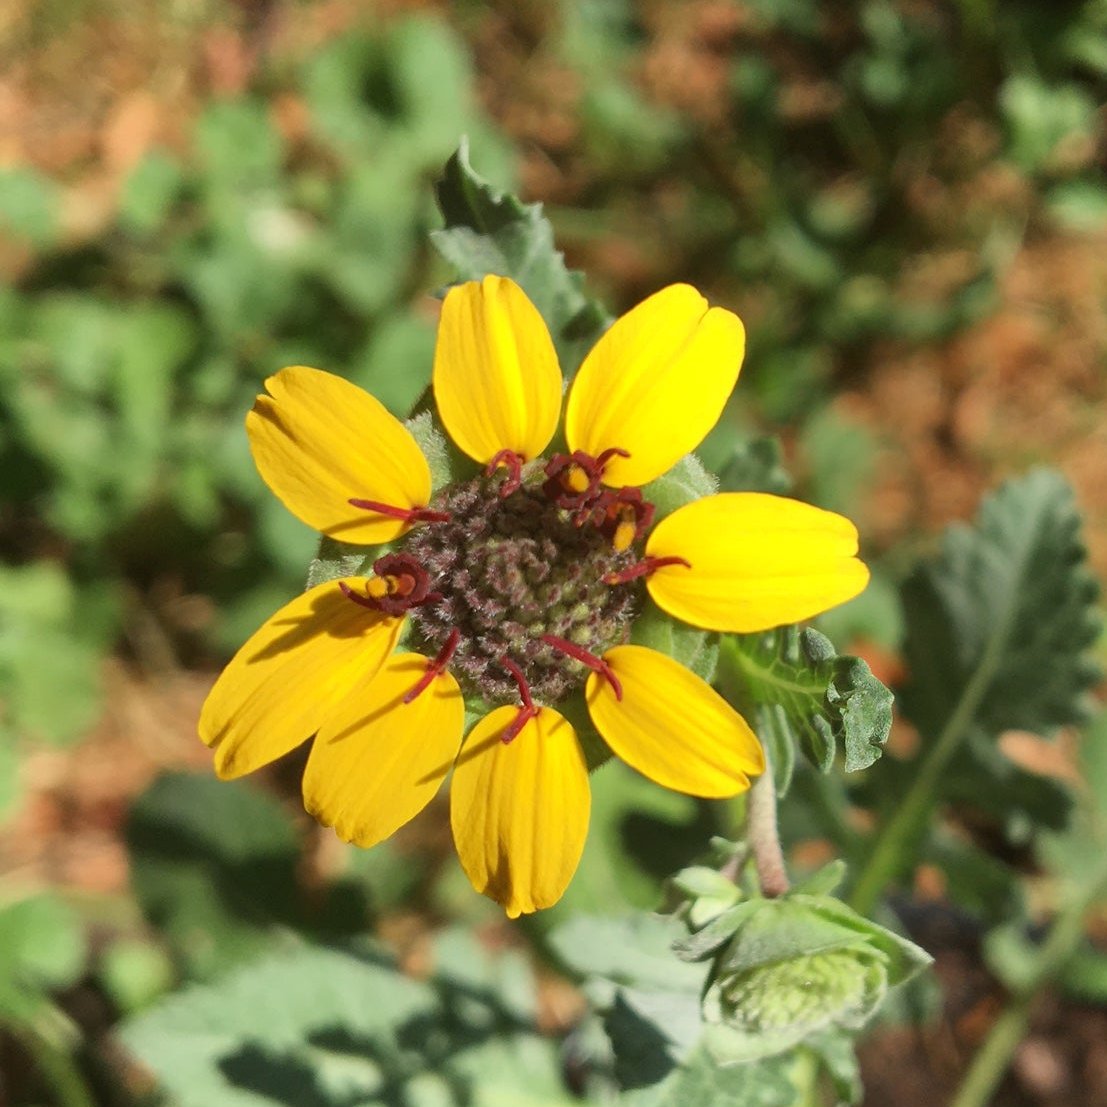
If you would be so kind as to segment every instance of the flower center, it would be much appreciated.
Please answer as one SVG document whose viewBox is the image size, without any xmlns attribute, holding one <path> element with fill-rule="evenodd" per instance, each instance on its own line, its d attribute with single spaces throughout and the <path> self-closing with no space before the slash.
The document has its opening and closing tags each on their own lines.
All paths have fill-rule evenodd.
<svg viewBox="0 0 1107 1107">
<path fill-rule="evenodd" d="M 449 520 L 413 530 L 405 540 L 403 552 L 422 567 L 441 600 L 408 608 L 412 624 L 427 655 L 439 654 L 455 638 L 448 666 L 466 692 L 495 703 L 519 702 L 520 676 L 539 702 L 555 703 L 582 686 L 581 656 L 600 657 L 608 648 L 625 640 L 635 606 L 636 587 L 626 582 L 609 583 L 633 564 L 624 511 L 616 509 L 610 522 L 605 508 L 595 520 L 558 504 L 540 484 L 522 483 L 503 496 L 501 477 L 481 477 L 442 492 L 432 508 Z M 637 509 L 628 506 L 630 528 L 637 533 Z"/>
</svg>

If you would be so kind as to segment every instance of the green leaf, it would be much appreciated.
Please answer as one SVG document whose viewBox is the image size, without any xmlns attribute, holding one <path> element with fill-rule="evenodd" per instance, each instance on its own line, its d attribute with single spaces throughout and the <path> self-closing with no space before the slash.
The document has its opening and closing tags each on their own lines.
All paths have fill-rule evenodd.
<svg viewBox="0 0 1107 1107">
<path fill-rule="evenodd" d="M 829 1078 L 837 1097 L 839 1107 L 846 1104 L 853 1105 L 861 1102 L 864 1093 L 859 1065 L 853 1043 L 853 1037 L 847 1033 L 831 1032 L 821 1035 L 809 1036 L 804 1043 L 805 1048 L 815 1054 L 823 1070 Z"/>
<path fill-rule="evenodd" d="M 563 1071 L 564 1062 L 550 1042 L 533 1035 L 514 1035 L 509 1037 L 495 1037 L 457 1052 L 449 1065 L 450 1074 L 466 1088 L 466 1096 L 438 1101 L 451 1107 L 460 1101 L 467 1107 L 586 1107 L 596 1101 L 578 1096 L 565 1087 Z"/>
<path fill-rule="evenodd" d="M 673 954 L 673 944 L 687 936 L 684 927 L 672 917 L 641 913 L 615 918 L 576 916 L 556 929 L 549 937 L 551 947 L 565 965 L 581 977 L 596 977 L 632 987 L 697 994 L 703 982 L 703 969 L 680 961 Z"/>
<path fill-rule="evenodd" d="M 802 431 L 801 451 L 807 461 L 810 474 L 811 498 L 816 504 L 830 510 L 848 514 L 860 500 L 862 491 L 870 481 L 878 446 L 874 437 L 862 423 L 841 416 L 834 407 L 822 408 L 808 419 Z"/>
<path fill-rule="evenodd" d="M 43 894 L 20 900 L 0 907 L 0 1010 L 8 1007 L 9 989 L 58 990 L 72 985 L 81 973 L 87 952 L 84 934 L 75 912 L 63 901 L 51 895 Z"/>
<path fill-rule="evenodd" d="M 1067 962 L 1061 972 L 1058 984 L 1067 995 L 1082 1002 L 1094 1004 L 1101 1007 L 1107 1002 L 1107 955 L 1097 949 L 1085 948 L 1076 952 Z"/>
<path fill-rule="evenodd" d="M 675 1067 L 657 1084 L 624 1092 L 617 1101 L 626 1107 L 729 1107 L 795 1107 L 801 1094 L 790 1078 L 794 1063 L 788 1058 L 775 1058 L 747 1064 L 720 1067 L 702 1045 L 679 1065 Z"/>
<path fill-rule="evenodd" d="M 14 729 L 0 721 L 0 825 L 13 812 L 20 798 L 21 790 L 19 775 L 20 758 Z"/>
<path fill-rule="evenodd" d="M 27 167 L 13 167 L 0 170 L 0 231 L 7 237 L 25 241 L 36 247 L 45 248 L 53 242 L 57 232 L 60 208 L 59 190 L 55 182 Z"/>
<path fill-rule="evenodd" d="M 1093 96 L 1081 86 L 1073 83 L 1051 85 L 1034 76 L 1019 73 L 1008 78 L 1000 91 L 999 101 L 1010 132 L 1009 148 L 1012 157 L 1024 169 L 1034 172 L 1056 171 L 1064 167 L 1064 145 L 1076 139 L 1091 139 L 1096 127 L 1097 105 Z"/>
<path fill-rule="evenodd" d="M 209 104 L 197 121 L 195 135 L 199 165 L 205 174 L 205 182 L 208 188 L 224 194 L 241 190 L 247 194 L 239 200 L 248 200 L 249 193 L 275 186 L 284 154 L 282 137 L 274 126 L 265 105 L 260 100 L 244 98 L 237 100 L 216 100 Z"/>
<path fill-rule="evenodd" d="M 364 547 L 344 543 L 324 535 L 320 537 L 318 552 L 310 564 L 305 587 L 309 589 L 319 584 L 349 576 L 363 575 L 369 571 L 373 562 L 379 554 L 375 549 L 369 551 Z"/>
<path fill-rule="evenodd" d="M 97 979 L 117 1008 L 127 1014 L 148 1006 L 171 989 L 175 975 L 171 960 L 162 949 L 148 941 L 131 938 L 120 938 L 112 942 L 100 955 L 97 967 Z"/>
<path fill-rule="evenodd" d="M 666 473 L 644 486 L 642 490 L 643 498 L 655 507 L 654 522 L 659 522 L 664 518 L 686 504 L 717 492 L 719 482 L 706 469 L 695 454 L 688 454 L 675 463 Z"/>
<path fill-rule="evenodd" d="M 366 346 L 351 364 L 349 378 L 368 391 L 394 414 L 401 418 L 406 417 L 429 384 L 435 344 L 434 329 L 425 321 L 409 314 L 396 314 L 385 318 L 374 330 Z"/>
<path fill-rule="evenodd" d="M 645 646 L 667 655 L 694 672 L 710 685 L 715 679 L 718 656 L 717 636 L 676 620 L 655 607 L 649 606 L 636 618 L 632 627 L 630 640 L 633 644 Z"/>
<path fill-rule="evenodd" d="M 122 1040 L 158 1077 L 180 1107 L 236 1107 L 273 1103 L 312 1107 L 508 1107 L 569 1107 L 596 1101 L 572 1095 L 566 1087 L 557 1044 L 534 1032 L 534 979 L 526 959 L 518 950 L 492 957 L 471 934 L 455 928 L 440 936 L 434 947 L 435 975 L 423 983 L 404 978 L 388 955 L 366 944 L 340 949 L 298 947 L 235 970 L 211 984 L 171 996 L 154 1009 L 123 1025 Z"/>
<path fill-rule="evenodd" d="M 582 274 L 566 269 L 562 253 L 555 248 L 553 231 L 539 204 L 525 205 L 511 195 L 494 188 L 470 166 L 468 144 L 464 139 L 445 167 L 443 178 L 436 184 L 436 194 L 446 227 L 431 233 L 432 242 L 445 259 L 456 268 L 459 280 L 477 280 L 490 273 L 512 278 L 523 288 L 549 326 L 566 377 L 572 377 L 584 355 L 611 319 L 598 302 L 584 294 Z"/>
<path fill-rule="evenodd" d="M 436 1010 L 432 988 L 398 975 L 386 957 L 371 951 L 359 954 L 319 948 L 301 947 L 273 955 L 232 972 L 211 985 L 192 987 L 122 1025 L 121 1040 L 156 1076 L 181 1107 L 253 1107 L 266 1102 L 294 1102 L 305 1107 L 323 1107 L 354 1102 L 375 1104 L 387 1102 L 390 1071 L 403 1064 L 401 1040 Z"/>
<path fill-rule="evenodd" d="M 965 697 L 972 708 L 971 726 L 993 737 L 1012 727 L 1047 735 L 1059 727 L 1083 720 L 1088 716 L 1088 692 L 1100 673 L 1086 652 L 1099 636 L 1100 622 L 1094 606 L 1099 587 L 1086 565 L 1079 518 L 1068 482 L 1057 472 L 1040 469 L 1007 483 L 983 502 L 975 526 L 955 525 L 946 531 L 940 556 L 919 566 L 902 589 L 907 629 L 904 649 L 911 680 L 902 697 L 904 711 L 925 735 L 937 735 Z"/>
<path fill-rule="evenodd" d="M 789 627 L 760 634 L 724 636 L 720 649 L 720 681 L 728 698 L 751 722 L 763 742 L 767 742 L 777 775 L 778 791 L 787 790 L 796 745 L 821 772 L 829 772 L 839 741 L 845 753 L 845 768 L 848 773 L 870 766 L 880 755 L 891 726 L 892 693 L 874 677 L 863 659 L 837 655 L 831 642 L 815 630 Z"/>
<path fill-rule="evenodd" d="M 190 976 L 207 977 L 265 947 L 274 924 L 302 921 L 297 878 L 299 844 L 291 823 L 277 802 L 245 783 L 220 781 L 207 775 L 168 773 L 161 776 L 134 802 L 126 827 L 134 892 L 148 918 L 163 931 Z"/>
<path fill-rule="evenodd" d="M 109 595 L 89 589 L 81 596 L 58 564 L 44 560 L 24 567 L 0 567 L 0 696 L 5 702 L 8 725 L 12 733 L 60 744 L 78 739 L 97 717 L 101 706 L 101 649 L 113 623 Z M 65 695 L 58 695 L 58 688 L 65 688 Z"/>
<path fill-rule="evenodd" d="M 699 961 L 718 952 L 726 943 L 730 941 L 749 915 L 758 909 L 758 901 L 747 901 L 736 904 L 714 918 L 704 927 L 689 935 L 674 942 L 672 948 L 676 956 L 684 961 Z"/>
<path fill-rule="evenodd" d="M 784 465 L 783 450 L 779 439 L 771 436 L 742 441 L 735 447 L 731 456 L 719 473 L 719 489 L 725 492 L 752 491 L 781 495 L 787 494 L 795 483 Z"/>
<path fill-rule="evenodd" d="M 1092 233 L 1107 225 L 1107 189 L 1097 176 L 1094 180 L 1078 180 L 1059 184 L 1048 193 L 1047 206 L 1050 216 L 1065 230 L 1077 233 Z"/>
<path fill-rule="evenodd" d="M 178 163 L 161 151 L 153 151 L 145 156 L 135 167 L 126 180 L 120 200 L 119 220 L 124 227 L 138 234 L 148 235 L 160 229 L 165 222 L 182 188 L 184 176 Z"/>
</svg>

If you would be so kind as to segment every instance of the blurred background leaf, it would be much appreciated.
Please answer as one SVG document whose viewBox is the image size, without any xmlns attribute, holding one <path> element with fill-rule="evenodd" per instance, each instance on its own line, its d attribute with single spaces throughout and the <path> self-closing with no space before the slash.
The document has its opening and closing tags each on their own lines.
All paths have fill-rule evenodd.
<svg viewBox="0 0 1107 1107">
<path fill-rule="evenodd" d="M 592 832 L 581 869 L 561 908 L 510 931 L 469 888 L 450 850 L 442 803 L 388 845 L 361 853 L 310 827 L 299 806 L 295 756 L 251 785 L 216 785 L 193 723 L 212 675 L 257 625 L 301 587 L 318 539 L 271 497 L 254 470 L 241 421 L 267 375 L 290 363 L 314 364 L 350 377 L 404 418 L 427 389 L 441 289 L 509 255 L 529 270 L 569 374 L 608 319 L 669 282 L 688 280 L 747 321 L 749 348 L 739 387 L 701 456 L 725 489 L 794 494 L 857 520 L 875 576 L 865 595 L 817 621 L 847 663 L 897 691 L 909 708 L 879 761 L 847 779 L 798 764 L 782 817 L 793 869 L 810 872 L 833 852 L 864 865 L 869 823 L 900 803 L 980 644 L 957 621 L 986 622 L 1000 585 L 1029 603 L 979 726 L 940 782 L 941 814 L 920 843 L 919 866 L 897 905 L 910 924 L 964 936 L 1005 921 L 1031 959 L 1047 918 L 1067 901 L 1086 810 L 1074 798 L 1096 773 L 1071 753 L 1078 704 L 1097 656 L 1078 547 L 1086 539 L 1095 572 L 1107 567 L 1107 501 L 1103 493 L 1105 179 L 1102 105 L 1107 99 L 1107 16 L 1100 0 L 1055 5 L 872 1 L 830 9 L 811 0 L 665 5 L 589 0 L 540 5 L 324 3 L 13 0 L 0 23 L 0 803 L 4 904 L 46 901 L 83 956 L 35 988 L 50 1012 L 38 1038 L 0 1037 L 0 1065 L 15 1102 L 80 1104 L 84 1081 L 114 1107 L 145 1086 L 121 1063 L 101 1064 L 108 1027 L 126 1011 L 140 1020 L 188 978 L 214 990 L 258 962 L 370 925 L 418 972 L 426 933 L 456 918 L 498 943 L 519 942 L 544 967 L 549 932 L 580 911 L 610 916 L 657 903 L 666 874 L 692 861 L 712 834 L 736 835 L 742 807 L 666 794 L 614 763 L 596 774 Z M 559 1103 L 611 1063 L 574 1032 L 564 1048 L 506 1023 L 471 1048 L 437 982 L 431 1022 L 458 1063 L 447 1074 L 427 1049 L 405 1074 L 402 1095 L 417 1107 L 516 1095 L 522 1070 L 539 1103 Z M 1064 470 L 1088 519 L 1078 540 L 1070 500 L 1057 482 L 993 507 L 999 545 L 1036 538 L 1013 582 L 976 543 L 948 549 L 939 569 L 910 574 L 943 525 L 970 517 L 986 488 L 1044 461 Z M 789 1101 L 815 1064 L 845 1100 L 853 1076 L 832 1042 L 820 1056 L 723 1087 L 692 1059 L 641 1098 Z M 280 1069 L 304 1103 L 367 1079 L 363 1053 L 298 1042 Z M 924 1051 L 861 1055 L 873 1101 L 911 1102 L 905 1071 L 922 1072 L 923 1103 L 951 1094 L 949 1067 Z M 956 1004 L 987 1013 L 999 1002 L 975 970 L 954 974 L 946 1028 L 964 1057 L 981 1032 Z M 578 1021 L 581 999 L 543 967 L 534 999 L 553 1037 Z M 1095 1065 L 1070 1061 L 1069 1101 L 1107 1096 Z M 1077 1043 L 1097 1012 L 1064 1007 L 1053 1043 Z M 1085 943 L 1061 983 L 1099 979 L 1098 949 Z M 843 728 L 816 681 L 801 716 Z M 436 208 L 432 185 L 465 135 L 469 157 L 454 159 Z M 1042 1104 L 1024 1069 L 1004 1094 Z M 242 1024 L 228 1054 L 256 1067 Z M 1063 724 L 1053 745 L 1028 731 Z M 1026 679 L 1044 659 L 1049 680 Z"/>
</svg>

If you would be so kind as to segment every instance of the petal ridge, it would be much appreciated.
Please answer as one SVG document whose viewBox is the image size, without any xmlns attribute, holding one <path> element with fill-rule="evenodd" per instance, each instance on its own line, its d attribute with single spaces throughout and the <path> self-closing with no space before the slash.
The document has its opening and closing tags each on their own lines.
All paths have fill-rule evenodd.
<svg viewBox="0 0 1107 1107">
<path fill-rule="evenodd" d="M 292 513 L 319 532 L 355 544 L 375 544 L 393 540 L 408 530 L 409 522 L 352 507 L 349 499 L 373 500 L 406 509 L 426 506 L 432 490 L 429 465 L 411 434 L 376 398 L 338 375 L 304 366 L 289 366 L 268 378 L 245 422 L 253 458 L 263 480 Z"/>
<path fill-rule="evenodd" d="M 600 734 L 618 757 L 642 774 L 668 788 L 691 795 L 712 798 L 733 796 L 749 788 L 750 776 L 763 772 L 765 762 L 761 745 L 745 719 L 702 679 L 668 656 L 647 647 L 623 644 L 606 651 L 604 658 L 618 678 L 622 695 L 617 696 L 610 682 L 596 672 L 588 677 L 585 694 L 590 716 Z"/>
<path fill-rule="evenodd" d="M 617 320 L 591 349 L 570 388 L 565 421 L 568 447 L 596 456 L 615 446 L 630 451 L 630 458 L 613 457 L 605 469 L 604 482 L 611 486 L 640 486 L 659 476 L 700 443 L 718 420 L 739 375 L 745 347 L 745 330 L 738 316 L 720 306 L 712 307 L 698 291 L 686 284 L 674 284 L 654 294 Z"/>
<path fill-rule="evenodd" d="M 330 710 L 355 686 L 371 681 L 394 647 L 404 621 L 353 604 L 344 597 L 334 581 L 310 589 L 273 614 L 238 651 L 216 681 L 201 710 L 199 733 L 204 743 L 214 748 L 216 774 L 225 779 L 241 776 L 283 755 L 310 737 L 324 723 Z"/>
<path fill-rule="evenodd" d="M 868 568 L 857 558 L 858 538 L 856 527 L 845 517 L 793 499 L 760 493 L 722 493 L 688 503 L 661 521 L 647 539 L 646 557 L 684 556 L 692 566 L 663 566 L 647 578 L 647 588 L 654 602 L 670 615 L 705 629 L 742 633 L 755 632 L 808 619 L 861 593 L 869 580 Z"/>
<path fill-rule="evenodd" d="M 560 898 L 578 865 L 585 842 L 590 810 L 590 795 L 585 757 L 570 723 L 554 709 L 543 706 L 510 743 L 504 744 L 500 737 L 515 717 L 518 709 L 509 705 L 495 710 L 478 722 L 467 737 L 456 764 L 451 785 L 451 824 L 460 862 L 475 889 L 500 903 L 511 918 L 550 906 Z"/>
<path fill-rule="evenodd" d="M 486 464 L 506 449 L 530 461 L 541 454 L 555 434 L 561 407 L 562 381 L 557 355 L 545 321 L 520 287 L 511 279 L 488 274 L 483 280 L 466 282 L 450 289 L 443 303 L 435 352 L 432 383 L 439 416 L 455 444 L 478 463 Z"/>
<path fill-rule="evenodd" d="M 455 678 L 443 671 L 410 703 L 404 699 L 427 671 L 428 660 L 417 653 L 392 654 L 369 684 L 354 690 L 331 712 L 315 739 L 303 778 L 304 808 L 323 825 L 332 827 L 341 839 L 367 848 L 390 836 L 428 805 L 450 770 L 461 741 L 464 719 L 464 702 Z"/>
</svg>

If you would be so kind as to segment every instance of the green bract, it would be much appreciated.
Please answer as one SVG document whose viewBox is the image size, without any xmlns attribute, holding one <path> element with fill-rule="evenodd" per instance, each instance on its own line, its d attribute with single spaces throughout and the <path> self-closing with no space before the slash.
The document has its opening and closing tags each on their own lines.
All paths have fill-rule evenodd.
<svg viewBox="0 0 1107 1107">
<path fill-rule="evenodd" d="M 725 899 L 717 880 L 704 880 L 700 869 L 679 873 L 673 885 L 689 894 L 686 918 L 694 933 L 674 946 L 677 956 L 686 961 L 712 960 L 702 999 L 706 1046 L 718 1064 L 747 1062 L 781 1053 L 822 1031 L 859 1029 L 879 1007 L 889 987 L 902 983 L 930 962 L 929 955 L 909 941 L 861 917 L 832 896 L 796 891 L 774 900 L 760 898 L 744 899 L 718 914 Z M 841 876 L 837 868 L 827 878 Z M 741 892 L 732 884 L 735 899 Z"/>
</svg>

